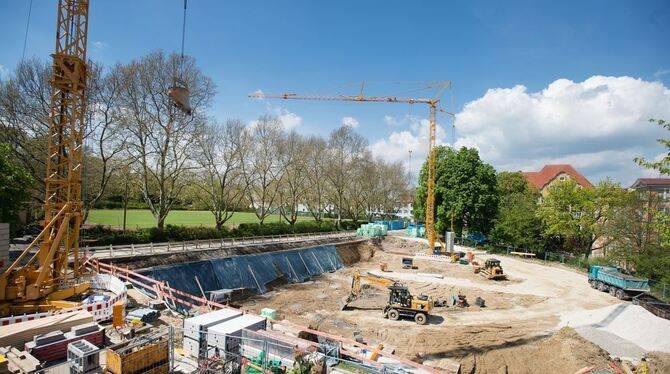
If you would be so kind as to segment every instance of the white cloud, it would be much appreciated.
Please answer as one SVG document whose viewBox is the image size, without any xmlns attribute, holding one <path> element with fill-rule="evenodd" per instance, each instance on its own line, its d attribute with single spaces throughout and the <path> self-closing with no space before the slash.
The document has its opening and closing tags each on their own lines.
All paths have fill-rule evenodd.
<svg viewBox="0 0 670 374">
<path fill-rule="evenodd" d="M 0 79 L 4 79 L 8 77 L 9 75 L 9 71 L 5 66 L 0 64 Z"/>
<path fill-rule="evenodd" d="M 296 114 L 284 108 L 276 107 L 275 113 L 282 122 L 283 126 L 286 130 L 290 130 L 295 128 L 302 124 L 302 118 Z"/>
<path fill-rule="evenodd" d="M 402 161 L 406 168 L 409 161 L 409 151 L 412 150 L 411 177 L 415 183 L 421 166 L 426 158 L 428 153 L 429 125 L 428 119 L 422 119 L 408 115 L 406 119 L 409 123 L 409 130 L 397 131 L 392 132 L 387 138 L 380 139 L 372 144 L 368 147 L 373 156 L 381 158 L 388 161 Z M 436 145 L 445 144 L 445 140 L 446 133 L 443 127 L 438 125 L 436 129 Z"/>
<path fill-rule="evenodd" d="M 484 96 L 466 104 L 461 112 L 457 114 L 455 125 L 461 136 L 455 146 L 473 146 L 478 148 L 483 159 L 501 170 L 535 170 L 547 163 L 570 163 L 594 182 L 608 176 L 627 185 L 645 172 L 631 161 L 636 156 L 654 157 L 659 151 L 655 139 L 663 134 L 660 128 L 648 122 L 648 118 L 670 118 L 670 90 L 658 82 L 649 82 L 624 76 L 618 77 L 593 76 L 582 82 L 575 82 L 564 79 L 556 80 L 540 92 L 528 92 L 527 88 L 521 85 L 510 88 L 489 89 Z"/>
<path fill-rule="evenodd" d="M 659 69 L 653 74 L 654 78 L 658 79 L 661 77 L 670 73 L 670 69 Z"/>
<path fill-rule="evenodd" d="M 269 114 L 278 118 L 281 122 L 284 129 L 288 131 L 294 129 L 302 124 L 302 117 L 282 107 L 272 105 L 266 102 L 266 110 Z M 257 120 L 253 120 L 249 122 L 249 126 L 251 127 L 256 126 Z"/>
<path fill-rule="evenodd" d="M 341 122 L 342 126 L 346 126 L 355 129 L 359 127 L 359 121 L 355 118 L 350 116 L 346 116 L 342 118 Z"/>
<path fill-rule="evenodd" d="M 390 126 L 396 126 L 400 125 L 401 122 L 396 118 L 392 116 L 386 115 L 383 120 L 384 120 L 384 123 Z"/>
<path fill-rule="evenodd" d="M 98 50 L 101 50 L 106 48 L 110 45 L 109 44 L 101 41 L 92 41 L 91 43 L 94 48 Z"/>
</svg>

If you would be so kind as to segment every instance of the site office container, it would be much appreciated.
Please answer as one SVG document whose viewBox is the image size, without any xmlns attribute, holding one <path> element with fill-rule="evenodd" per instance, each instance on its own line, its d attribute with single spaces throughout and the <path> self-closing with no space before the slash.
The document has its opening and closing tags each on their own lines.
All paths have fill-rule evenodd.
<svg viewBox="0 0 670 374">
<path fill-rule="evenodd" d="M 208 329 L 207 337 L 208 351 L 208 356 L 217 355 L 224 358 L 227 352 L 239 354 L 239 348 L 242 335 L 242 330 L 246 329 L 252 331 L 264 330 L 266 327 L 266 318 L 264 317 L 249 314 L 245 314 L 238 317 L 216 325 Z"/>
<path fill-rule="evenodd" d="M 183 347 L 184 351 L 194 357 L 199 357 L 204 356 L 205 350 L 207 346 L 207 337 L 208 329 L 213 326 L 237 317 L 241 316 L 243 312 L 229 309 L 222 309 L 212 312 L 203 314 L 190 318 L 184 320 L 184 332 Z"/>
</svg>

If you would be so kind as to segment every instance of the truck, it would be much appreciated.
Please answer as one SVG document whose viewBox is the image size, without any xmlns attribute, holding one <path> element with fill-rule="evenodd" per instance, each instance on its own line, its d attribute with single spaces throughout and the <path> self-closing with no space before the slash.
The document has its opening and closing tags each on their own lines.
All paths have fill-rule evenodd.
<svg viewBox="0 0 670 374">
<path fill-rule="evenodd" d="M 638 278 L 623 272 L 619 268 L 611 266 L 605 266 L 593 265 L 589 267 L 588 277 L 588 281 L 592 288 L 597 289 L 603 292 L 609 292 L 611 295 L 623 300 L 626 300 L 649 291 L 649 280 Z"/>
</svg>

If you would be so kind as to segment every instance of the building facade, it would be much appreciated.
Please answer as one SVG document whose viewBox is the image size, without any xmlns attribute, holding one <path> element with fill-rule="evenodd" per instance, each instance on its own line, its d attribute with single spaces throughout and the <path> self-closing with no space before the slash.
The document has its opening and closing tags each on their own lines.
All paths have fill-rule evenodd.
<svg viewBox="0 0 670 374">
<path fill-rule="evenodd" d="M 666 214 L 670 214 L 670 178 L 638 178 L 629 189 L 642 193 L 648 193 L 658 199 L 658 204 L 657 209 Z"/>
</svg>

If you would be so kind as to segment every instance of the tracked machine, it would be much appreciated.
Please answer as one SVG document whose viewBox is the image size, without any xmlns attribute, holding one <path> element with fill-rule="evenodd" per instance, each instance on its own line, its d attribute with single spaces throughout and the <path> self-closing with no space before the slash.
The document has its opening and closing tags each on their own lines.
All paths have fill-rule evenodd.
<svg viewBox="0 0 670 374">
<path fill-rule="evenodd" d="M 495 280 L 506 280 L 508 275 L 504 274 L 502 266 L 500 264 L 500 260 L 493 258 L 491 258 L 486 260 L 484 264 L 479 270 L 480 274 L 488 279 Z"/>
<path fill-rule="evenodd" d="M 429 296 L 425 295 L 413 296 L 405 285 L 394 280 L 370 274 L 366 275 L 361 275 L 357 270 L 352 277 L 352 287 L 349 295 L 343 299 L 342 306 L 342 310 L 346 309 L 349 304 L 360 297 L 362 292 L 361 285 L 361 281 L 387 288 L 389 291 L 389 299 L 387 304 L 383 309 L 383 316 L 392 320 L 398 320 L 402 317 L 411 318 L 418 324 L 423 325 L 427 323 L 428 317 L 434 306 L 433 299 Z"/>
</svg>

